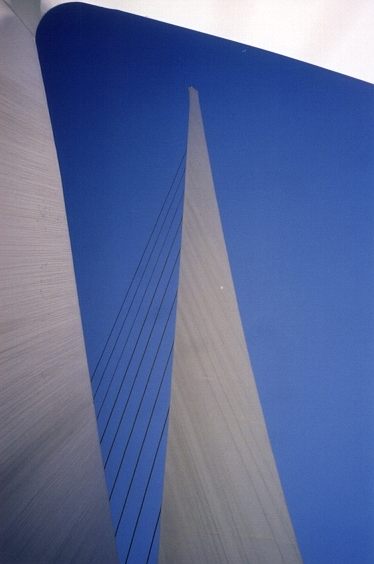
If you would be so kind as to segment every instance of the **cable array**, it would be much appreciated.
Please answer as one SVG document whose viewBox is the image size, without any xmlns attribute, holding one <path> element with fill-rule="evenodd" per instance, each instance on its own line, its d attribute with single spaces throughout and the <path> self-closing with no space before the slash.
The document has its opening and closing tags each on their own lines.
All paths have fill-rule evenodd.
<svg viewBox="0 0 374 564">
<path fill-rule="evenodd" d="M 174 335 L 174 326 L 183 201 L 183 183 L 185 168 L 183 154 L 128 287 L 125 292 L 91 378 L 97 416 L 100 440 L 120 559 L 124 562 L 139 560 L 139 550 L 143 550 L 142 561 L 149 563 L 159 530 L 161 497 L 160 478 L 163 465 L 169 407 L 170 377 Z M 139 523 L 148 516 L 152 526 L 148 523 L 146 531 Z"/>
<path fill-rule="evenodd" d="M 137 518 L 133 529 L 130 543 L 126 557 L 125 563 L 127 563 L 129 558 L 137 529 L 144 504 L 152 476 L 156 461 L 157 457 L 159 453 L 161 442 L 164 436 L 165 429 L 169 414 L 169 408 L 165 417 L 164 422 L 160 436 L 157 445 L 152 464 L 147 481 L 145 489 L 143 495 L 140 508 L 138 512 Z M 122 514 L 120 520 L 116 528 L 116 535 L 121 521 Z"/>
</svg>

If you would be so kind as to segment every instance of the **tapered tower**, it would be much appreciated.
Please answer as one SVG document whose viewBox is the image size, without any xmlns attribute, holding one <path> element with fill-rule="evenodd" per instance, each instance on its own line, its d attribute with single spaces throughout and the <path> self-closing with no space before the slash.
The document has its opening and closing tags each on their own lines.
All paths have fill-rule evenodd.
<svg viewBox="0 0 374 564">
<path fill-rule="evenodd" d="M 161 526 L 160 553 L 159 559 L 162 564 L 221 563 L 300 563 L 301 559 L 276 468 L 251 367 L 234 289 L 215 193 L 197 91 L 190 87 L 190 104 L 183 226 L 173 370 L 172 393 Z"/>
</svg>

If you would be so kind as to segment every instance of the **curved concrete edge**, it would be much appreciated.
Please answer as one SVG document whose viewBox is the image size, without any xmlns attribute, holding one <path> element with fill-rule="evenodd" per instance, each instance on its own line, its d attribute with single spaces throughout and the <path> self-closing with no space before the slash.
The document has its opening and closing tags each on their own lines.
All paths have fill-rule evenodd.
<svg viewBox="0 0 374 564">
<path fill-rule="evenodd" d="M 358 3 L 353 0 L 330 0 L 327 4 L 324 0 L 294 2 L 294 0 L 236 0 L 235 5 L 219 0 L 176 0 L 169 2 L 161 0 L 91 0 L 88 4 L 125 11 L 130 13 L 217 36 L 286 56 L 374 84 L 374 60 L 368 55 L 374 51 L 374 3 L 369 0 L 364 0 Z M 72 0 L 5 0 L 34 34 L 41 16 L 53 7 L 67 3 Z"/>
</svg>

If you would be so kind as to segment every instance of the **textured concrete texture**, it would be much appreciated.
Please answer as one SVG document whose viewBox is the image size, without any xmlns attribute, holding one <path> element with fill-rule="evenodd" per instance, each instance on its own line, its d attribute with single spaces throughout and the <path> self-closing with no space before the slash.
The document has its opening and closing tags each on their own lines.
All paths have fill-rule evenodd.
<svg viewBox="0 0 374 564">
<path fill-rule="evenodd" d="M 167 564 L 213 563 L 226 562 L 231 564 L 248 562 L 265 564 L 298 563 L 301 559 L 278 476 L 251 368 L 234 290 L 214 189 L 197 92 L 190 88 L 190 110 L 181 259 L 173 369 L 172 394 L 164 491 L 161 522 L 160 562 Z"/>
<path fill-rule="evenodd" d="M 109 563 L 117 560 L 85 354 L 60 177 L 41 75 L 33 36 L 2 0 L 0 0 L 0 314 L 0 554 L 0 562 L 76 562 L 82 564 L 88 562 Z"/>
</svg>

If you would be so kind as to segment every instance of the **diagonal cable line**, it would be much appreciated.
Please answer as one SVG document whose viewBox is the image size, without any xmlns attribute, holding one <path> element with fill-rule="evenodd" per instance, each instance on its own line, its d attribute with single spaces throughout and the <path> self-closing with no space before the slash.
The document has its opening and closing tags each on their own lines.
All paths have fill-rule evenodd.
<svg viewBox="0 0 374 564">
<path fill-rule="evenodd" d="M 150 546 L 148 552 L 146 562 L 146 564 L 148 564 L 152 550 L 155 538 L 159 523 L 161 515 L 161 506 L 159 511 L 157 519 L 155 524 L 153 533 Z"/>
<path fill-rule="evenodd" d="M 111 499 L 122 466 L 132 435 L 149 383 L 161 346 L 170 318 L 176 302 L 176 296 L 175 294 L 168 316 L 153 362 L 148 377 L 137 411 L 135 415 L 131 429 L 117 470 L 115 478 L 112 485 L 109 497 Z M 173 348 L 173 344 L 172 344 L 165 366 L 158 388 L 155 400 L 149 418 L 143 441 L 145 440 L 160 392 L 171 356 Z M 135 377 L 128 397 L 119 423 L 109 451 L 105 461 L 104 468 L 106 468 L 117 435 L 129 401 L 135 382 Z"/>
<path fill-rule="evenodd" d="M 177 169 L 157 217 L 140 259 L 130 283 L 125 294 L 118 312 L 112 326 L 103 348 L 100 356 L 95 366 L 91 379 L 93 381 L 101 361 L 105 353 L 106 349 L 114 331 L 114 329 L 120 316 L 129 293 L 135 279 L 152 238 L 165 206 L 173 187 L 181 167 L 186 155 L 186 152 L 184 152 L 177 168 Z M 184 172 L 183 170 L 182 177 L 183 177 Z M 179 180 L 178 187 L 179 187 L 180 182 Z"/>
<path fill-rule="evenodd" d="M 153 253 L 161 235 L 162 231 L 171 208 L 174 202 L 175 197 L 178 192 L 185 170 L 183 172 L 165 215 L 158 233 L 151 250 L 139 281 L 134 294 L 127 312 L 123 321 L 120 328 L 111 351 L 101 375 L 99 383 L 96 388 L 94 394 L 94 398 L 95 398 L 103 379 L 105 373 L 113 354 L 130 311 L 139 289 L 151 259 L 153 255 Z M 173 216 L 173 220 L 174 218 L 180 202 L 183 196 L 183 193 L 181 197 L 178 201 L 177 207 Z"/>
<path fill-rule="evenodd" d="M 136 312 L 122 348 L 106 390 L 105 394 L 98 411 L 98 418 L 104 404 L 115 376 L 116 371 L 123 356 L 126 347 L 134 327 L 140 311 L 143 305 L 143 301 L 151 284 L 154 273 L 157 267 L 158 263 L 166 244 L 172 226 L 181 201 L 183 196 L 183 193 L 179 200 L 165 237 L 155 262 L 147 284 L 141 298 Z M 135 293 L 132 300 L 120 331 L 121 331 L 130 311 L 136 297 L 136 293 Z M 178 234 L 181 222 L 180 221 L 172 241 L 171 245 L 172 247 Z M 100 385 L 100 383 L 94 394 L 95 399 Z"/>
<path fill-rule="evenodd" d="M 147 482 L 143 496 L 141 504 L 133 531 L 130 544 L 128 550 L 125 563 L 127 562 L 130 554 L 136 531 L 140 518 L 146 497 L 156 461 L 164 434 L 169 414 L 169 409 L 168 409 L 165 417 L 162 429 L 160 435 L 155 453 L 153 459 L 152 465 L 149 473 Z M 115 535 L 117 535 L 118 530 L 121 523 L 125 507 L 125 504 L 123 506 L 120 517 L 115 530 Z"/>
<path fill-rule="evenodd" d="M 120 386 L 118 390 L 108 418 L 103 432 L 100 438 L 101 443 L 106 432 L 116 404 L 118 400 L 121 391 L 130 365 L 141 336 L 148 315 L 159 285 L 161 278 L 160 278 L 152 298 L 152 301 L 149 307 L 141 328 L 136 342 L 134 347 Z M 156 315 L 145 347 L 142 356 L 140 363 L 144 360 L 145 353 L 153 333 L 154 328 L 156 324 L 160 312 L 168 289 L 180 254 L 180 250 L 179 250 L 176 257 L 163 295 Z M 170 254 L 171 248 L 169 254 L 164 265 L 163 272 L 165 268 Z"/>
</svg>

